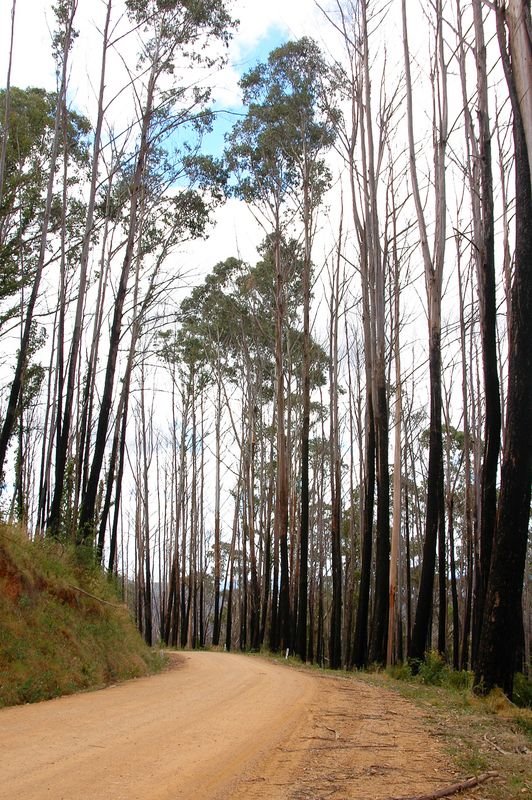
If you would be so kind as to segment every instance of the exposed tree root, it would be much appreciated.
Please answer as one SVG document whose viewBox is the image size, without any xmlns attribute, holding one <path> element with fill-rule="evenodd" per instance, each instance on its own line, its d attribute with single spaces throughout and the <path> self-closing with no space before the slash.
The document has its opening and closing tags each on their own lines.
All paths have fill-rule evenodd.
<svg viewBox="0 0 532 800">
<path fill-rule="evenodd" d="M 394 797 L 388 799 L 390 800 L 438 800 L 466 790 L 472 788 L 485 782 L 489 779 L 499 776 L 496 771 L 490 771 L 475 777 L 471 778 L 427 794 L 405 797 Z"/>
</svg>

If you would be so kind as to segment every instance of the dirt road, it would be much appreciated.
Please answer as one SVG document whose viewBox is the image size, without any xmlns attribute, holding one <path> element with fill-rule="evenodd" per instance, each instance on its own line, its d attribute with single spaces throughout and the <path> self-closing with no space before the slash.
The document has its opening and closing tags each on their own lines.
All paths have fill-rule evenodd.
<svg viewBox="0 0 532 800">
<path fill-rule="evenodd" d="M 319 800 L 323 798 L 369 800 L 418 794 L 450 782 L 449 768 L 435 738 L 431 737 L 418 711 L 399 697 L 345 676 L 332 678 L 279 666 L 258 658 L 207 652 L 194 652 L 176 656 L 176 668 L 154 677 L 133 681 L 100 691 L 0 711 L 0 800 L 212 800 L 216 798 L 276 800 Z"/>
</svg>

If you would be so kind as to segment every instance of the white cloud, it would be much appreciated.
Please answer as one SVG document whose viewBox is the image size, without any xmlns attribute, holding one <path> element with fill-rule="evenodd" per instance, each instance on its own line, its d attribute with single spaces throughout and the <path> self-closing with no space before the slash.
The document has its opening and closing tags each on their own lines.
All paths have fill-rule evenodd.
<svg viewBox="0 0 532 800">
<path fill-rule="evenodd" d="M 11 84 L 23 87 L 39 85 L 51 90 L 55 87 L 55 68 L 50 55 L 50 51 L 52 14 L 49 3 L 44 0 L 18 0 L 16 7 L 13 57 L 11 77 Z M 8 59 L 11 30 L 11 18 L 12 0 L 0 0 L 0 81 L 0 85 L 5 86 L 8 66 Z"/>
<path fill-rule="evenodd" d="M 317 35 L 317 31 L 323 30 L 323 16 L 313 0 L 271 0 L 263 3 L 256 0 L 238 0 L 231 6 L 232 14 L 241 21 L 229 48 L 229 63 L 225 70 L 216 74 L 214 93 L 217 101 L 226 105 L 239 102 L 238 81 L 241 73 L 253 65 L 258 58 L 265 58 L 267 54 L 261 46 L 265 41 L 275 46 L 284 40 L 305 35 Z M 51 37 L 55 22 L 51 0 L 16 0 L 15 39 L 11 79 L 11 84 L 23 87 L 37 84 L 51 91 L 55 88 L 55 67 L 51 53 Z M 91 84 L 97 84 L 99 71 L 100 37 L 98 29 L 102 29 L 106 5 L 102 0 L 80 0 L 76 16 L 75 26 L 79 32 L 71 58 L 72 63 L 71 86 L 74 102 L 81 111 L 87 112 L 92 105 L 93 95 Z M 0 85 L 6 85 L 12 0 L 0 0 Z M 113 5 L 113 20 L 118 20 L 124 12 L 124 0 L 118 0 Z M 131 41 L 131 62 L 136 58 L 134 45 Z"/>
<path fill-rule="evenodd" d="M 229 3 L 231 14 L 241 21 L 229 46 L 227 67 L 204 74 L 201 79 L 212 86 L 215 107 L 238 110 L 241 102 L 238 82 L 242 74 L 261 60 L 265 60 L 270 50 L 289 39 L 310 35 L 323 41 L 323 35 L 331 36 L 332 30 L 313 0 L 269 0 L 265 3 L 254 0 L 235 0 L 234 4 Z M 15 36 L 11 84 L 23 87 L 37 85 L 52 91 L 56 85 L 55 66 L 52 55 L 51 42 L 55 21 L 52 9 L 53 0 L 16 0 Z M 79 32 L 72 51 L 69 90 L 70 103 L 79 111 L 94 120 L 100 68 L 101 38 L 107 4 L 106 0 L 79 0 L 74 26 Z M 252 262 L 256 259 L 256 246 L 264 236 L 243 204 L 235 200 L 228 203 L 216 213 L 216 223 L 207 242 L 203 241 L 187 245 L 187 257 L 196 263 L 201 272 L 232 254 Z M 0 0 L 0 86 L 5 85 L 7 68 L 12 0 Z M 132 94 L 125 91 L 106 118 L 116 132 L 126 128 L 135 116 Z M 125 84 L 127 77 L 125 66 L 116 53 L 110 51 L 106 84 L 107 101 Z M 117 26 L 116 33 L 125 31 L 128 26 L 124 14 L 125 0 L 114 0 L 112 10 L 112 27 Z M 137 39 L 133 36 L 121 42 L 122 58 L 133 69 L 137 59 Z M 195 79 L 195 73 L 188 68 L 183 76 L 187 82 Z"/>
</svg>

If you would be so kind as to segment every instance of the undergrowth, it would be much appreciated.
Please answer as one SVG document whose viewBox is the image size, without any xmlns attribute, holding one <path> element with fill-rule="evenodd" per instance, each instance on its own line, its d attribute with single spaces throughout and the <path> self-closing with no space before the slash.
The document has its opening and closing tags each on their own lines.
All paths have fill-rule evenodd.
<svg viewBox="0 0 532 800">
<path fill-rule="evenodd" d="M 496 689 L 483 699 L 472 691 L 474 680 L 473 672 L 456 672 L 449 667 L 437 653 L 432 652 L 427 654 L 425 663 L 417 665 L 416 675 L 407 663 L 391 667 L 380 673 L 357 673 L 361 678 L 394 690 L 422 707 L 428 718 L 431 732 L 441 738 L 454 762 L 465 776 L 496 770 L 499 778 L 483 785 L 481 795 L 484 800 L 515 800 L 520 797 L 532 797 L 532 773 L 529 766 L 532 749 L 531 681 L 522 675 L 516 675 L 514 686 L 514 702 L 510 702 L 503 692 Z"/>
<path fill-rule="evenodd" d="M 91 553 L 49 539 L 32 541 L 11 526 L 1 525 L 0 530 L 0 707 L 42 700 L 147 674 L 162 667 L 162 658 L 145 645 L 137 631 L 126 607 L 120 602 L 114 586 L 95 563 Z"/>
<path fill-rule="evenodd" d="M 430 735 L 438 737 L 459 772 L 464 778 L 496 770 L 498 777 L 483 784 L 480 794 L 472 793 L 484 800 L 515 800 L 532 797 L 532 773 L 530 766 L 532 747 L 532 710 L 530 706 L 531 682 L 525 676 L 516 675 L 514 686 L 514 699 L 524 707 L 519 707 L 497 689 L 483 699 L 472 692 L 473 672 L 454 672 L 436 652 L 427 654 L 426 661 L 417 665 L 416 676 L 408 664 L 401 664 L 384 670 L 380 669 L 352 672 L 340 672 L 301 663 L 297 658 L 269 654 L 264 651 L 263 656 L 289 667 L 319 672 L 333 678 L 360 680 L 398 693 L 423 709 Z"/>
</svg>

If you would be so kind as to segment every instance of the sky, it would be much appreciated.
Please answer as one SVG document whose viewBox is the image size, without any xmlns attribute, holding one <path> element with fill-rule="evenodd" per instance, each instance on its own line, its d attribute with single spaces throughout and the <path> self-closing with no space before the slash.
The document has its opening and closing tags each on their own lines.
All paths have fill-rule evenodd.
<svg viewBox="0 0 532 800">
<path fill-rule="evenodd" d="M 208 76 L 208 85 L 213 86 L 214 108 L 236 112 L 241 110 L 238 82 L 240 76 L 260 61 L 264 61 L 272 49 L 288 40 L 310 35 L 330 53 L 338 56 L 339 39 L 314 0 L 235 0 L 231 7 L 232 14 L 241 20 L 229 47 L 227 67 Z M 182 288 L 185 293 L 191 284 L 198 283 L 215 264 L 231 256 L 238 256 L 253 264 L 257 259 L 256 247 L 264 237 L 247 208 L 236 200 L 229 200 L 217 213 L 207 241 L 198 241 L 183 247 L 176 257 L 176 271 L 187 276 Z M 54 0 L 16 0 L 15 44 L 10 85 L 22 87 L 37 86 L 53 91 L 56 87 L 55 68 L 51 52 L 51 32 L 54 26 L 52 7 Z M 95 88 L 99 79 L 100 38 L 97 28 L 102 25 L 105 8 L 104 0 L 79 0 L 76 26 L 80 32 L 72 54 L 72 71 L 69 83 L 69 101 L 76 111 L 95 118 Z M 417 75 L 427 70 L 422 54 L 428 46 L 427 36 L 421 37 L 419 6 L 411 0 L 413 12 L 409 22 L 415 81 Z M 12 0 L 0 0 L 0 88 L 6 83 Z M 391 18 L 400 11 L 400 2 L 392 3 L 386 8 L 386 24 L 396 27 L 389 40 L 393 44 L 388 55 L 394 63 L 390 69 L 391 81 L 399 80 L 402 60 L 401 34 L 396 20 Z M 126 121 L 134 116 L 130 96 L 125 95 L 112 107 L 119 123 L 121 114 Z M 113 81 L 118 87 L 123 81 L 124 65 L 115 59 L 108 73 L 108 94 L 112 95 Z M 430 118 L 431 100 L 419 104 L 416 111 L 420 132 Z M 331 225 L 328 242 L 338 234 L 334 205 L 329 217 L 320 222 L 324 230 Z M 137 50 L 133 39 L 123 53 L 130 66 L 135 66 Z M 374 92 L 378 95 L 380 73 L 377 68 L 372 74 Z M 117 21 L 125 0 L 112 0 Z M 223 135 L 223 130 L 208 143 L 215 150 Z M 220 114 L 223 129 L 227 129 L 231 116 Z M 334 10 L 337 0 L 319 0 L 324 5 Z M 417 311 L 423 324 L 423 302 L 417 304 Z M 319 264 L 321 253 L 316 253 L 316 260 Z M 394 73 L 395 61 L 400 65 Z"/>
<path fill-rule="evenodd" d="M 212 87 L 214 108 L 221 110 L 215 130 L 204 142 L 204 148 L 218 155 L 223 147 L 223 136 L 230 128 L 241 106 L 238 81 L 242 74 L 266 58 L 271 50 L 288 40 L 307 35 L 320 39 L 318 34 L 327 28 L 322 14 L 314 0 L 269 0 L 265 3 L 254 0 L 236 0 L 227 3 L 232 15 L 240 21 L 229 46 L 227 66 L 208 76 L 208 82 Z M 51 37 L 54 26 L 53 0 L 16 0 L 13 59 L 11 69 L 11 85 L 20 87 L 37 86 L 50 90 L 56 89 L 55 66 L 51 51 Z M 69 81 L 69 100 L 74 109 L 92 119 L 96 110 L 95 96 L 99 75 L 100 37 L 98 31 L 103 25 L 106 4 L 101 0 L 79 0 L 75 25 L 79 32 L 71 58 L 72 68 Z M 247 211 L 234 200 L 218 212 L 216 226 L 212 230 L 208 243 L 198 242 L 190 248 L 215 264 L 218 260 L 237 254 L 248 260 L 253 259 L 256 245 L 263 237 Z M 0 87 L 6 86 L 13 0 L 0 0 Z M 131 114 L 131 100 L 124 97 L 123 104 L 115 104 L 117 119 Z M 113 74 L 123 76 L 123 66 L 117 62 L 108 71 L 108 94 L 111 94 Z M 124 7 L 124 0 L 113 0 L 113 16 L 118 22 Z M 135 42 L 132 38 L 128 58 L 133 67 L 136 60 Z"/>
<path fill-rule="evenodd" d="M 241 108 L 238 81 L 242 74 L 266 58 L 271 50 L 288 40 L 306 35 L 316 37 L 316 32 L 323 28 L 323 15 L 313 0 L 271 0 L 263 3 L 256 0 L 228 0 L 228 7 L 239 24 L 229 45 L 227 66 L 221 70 L 217 69 L 206 78 L 212 88 L 214 104 L 219 109 L 237 109 Z M 11 71 L 11 85 L 22 87 L 37 86 L 53 91 L 56 86 L 55 66 L 51 52 L 51 37 L 55 22 L 52 10 L 53 0 L 15 0 L 16 6 L 13 61 Z M 71 57 L 72 68 L 69 80 L 69 100 L 73 107 L 90 118 L 94 115 L 96 91 L 99 73 L 100 37 L 98 31 L 103 25 L 106 3 L 102 0 L 79 0 L 75 24 L 79 34 Z M 12 0 L 0 0 L 0 86 L 5 86 L 8 66 Z M 119 32 L 127 27 L 123 18 L 124 0 L 113 0 L 113 16 Z M 128 37 L 129 45 L 123 51 L 130 66 L 134 66 L 136 59 L 135 37 Z M 228 114 L 219 114 L 221 133 L 230 127 L 233 118 Z M 117 62 L 114 72 L 123 76 L 123 66 Z M 113 67 L 108 72 L 108 85 L 112 86 Z"/>
<path fill-rule="evenodd" d="M 256 0 L 235 0 L 230 6 L 233 16 L 241 21 L 229 47 L 229 66 L 219 77 L 217 85 L 219 99 L 229 100 L 234 93 L 239 75 L 264 58 L 272 48 L 286 40 L 304 35 L 315 35 L 323 18 L 314 0 L 269 0 L 263 3 Z M 15 31 L 15 44 L 11 78 L 11 84 L 19 86 L 39 85 L 49 89 L 55 88 L 55 71 L 50 48 L 51 32 L 54 26 L 51 0 L 16 0 Z M 76 17 L 80 34 L 76 43 L 76 68 L 72 82 L 82 94 L 82 83 L 90 81 L 92 68 L 98 61 L 97 35 L 94 28 L 103 20 L 104 3 L 100 0 L 80 0 Z M 11 19 L 12 0 L 0 0 L 0 85 L 4 86 L 6 81 Z M 123 0 L 115 0 L 113 5 L 117 14 L 123 6 Z"/>
<path fill-rule="evenodd" d="M 229 10 L 240 22 L 229 45 L 227 66 L 203 77 L 208 85 L 212 87 L 214 108 L 219 111 L 215 131 L 204 140 L 203 148 L 218 156 L 222 151 L 224 134 L 229 130 L 237 114 L 242 111 L 238 81 L 242 74 L 266 58 L 272 49 L 289 40 L 309 34 L 330 54 L 338 55 L 339 38 L 319 7 L 334 13 L 338 0 L 227 0 Z M 15 27 L 11 85 L 22 87 L 39 86 L 49 90 L 56 89 L 55 67 L 51 50 L 51 37 L 55 23 L 52 8 L 54 0 L 0 0 L 0 87 L 5 86 L 8 64 L 11 9 L 16 1 Z M 103 26 L 107 0 L 78 0 L 75 25 L 79 32 L 71 57 L 71 72 L 69 80 L 69 102 L 75 110 L 93 120 L 95 116 L 101 42 L 100 30 Z M 217 212 L 216 225 L 211 229 L 209 239 L 187 246 L 186 258 L 211 266 L 233 254 L 251 262 L 256 258 L 256 246 L 263 238 L 249 211 L 235 200 L 229 202 Z M 111 53 L 107 76 L 107 98 L 124 85 L 124 64 Z M 123 93 L 112 106 L 117 128 L 134 117 L 131 94 Z M 113 17 L 117 35 L 129 27 L 124 16 L 125 0 L 113 0 Z M 137 58 L 136 38 L 130 36 L 122 42 L 122 55 L 127 65 L 134 68 Z M 392 4 L 386 10 L 386 26 L 399 9 L 400 3 Z M 412 29 L 420 15 L 414 13 L 410 16 Z M 390 57 L 401 58 L 401 50 L 399 46 Z M 390 40 L 400 42 L 399 30 Z M 374 80 L 377 85 L 379 77 L 376 72 Z M 189 71 L 185 80 L 191 80 Z M 416 47 L 415 33 L 412 38 Z"/>
</svg>

